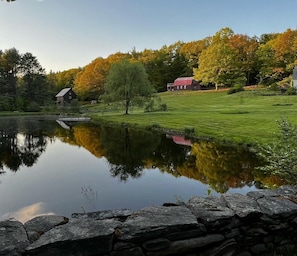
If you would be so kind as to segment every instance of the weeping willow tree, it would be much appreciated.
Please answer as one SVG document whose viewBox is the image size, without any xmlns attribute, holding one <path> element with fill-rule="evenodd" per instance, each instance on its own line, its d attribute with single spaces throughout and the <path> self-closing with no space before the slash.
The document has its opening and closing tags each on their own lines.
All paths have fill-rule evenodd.
<svg viewBox="0 0 297 256">
<path fill-rule="evenodd" d="M 116 102 L 121 103 L 125 110 L 125 114 L 129 114 L 129 109 L 133 106 L 137 106 L 141 107 L 144 106 L 144 103 L 149 101 L 152 97 L 155 92 L 153 86 L 149 83 L 147 74 L 144 67 L 141 63 L 137 62 L 131 62 L 126 59 L 124 60 L 113 64 L 111 68 L 107 77 L 104 89 L 105 89 L 105 93 L 102 97 L 102 100 L 108 103 Z"/>
</svg>

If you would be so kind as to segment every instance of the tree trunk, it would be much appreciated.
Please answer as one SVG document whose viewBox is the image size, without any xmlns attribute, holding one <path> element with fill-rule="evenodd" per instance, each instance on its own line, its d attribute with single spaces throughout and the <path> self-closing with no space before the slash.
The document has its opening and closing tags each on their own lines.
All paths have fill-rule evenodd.
<svg viewBox="0 0 297 256">
<path fill-rule="evenodd" d="M 125 100 L 126 101 L 125 104 L 125 113 L 127 116 L 129 107 L 130 101 L 130 96 L 128 91 L 126 91 Z"/>
</svg>

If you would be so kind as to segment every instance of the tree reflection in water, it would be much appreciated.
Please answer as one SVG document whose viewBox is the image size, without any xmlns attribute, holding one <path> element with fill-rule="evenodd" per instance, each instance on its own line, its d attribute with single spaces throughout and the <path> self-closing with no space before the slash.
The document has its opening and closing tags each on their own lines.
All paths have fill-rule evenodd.
<svg viewBox="0 0 297 256">
<path fill-rule="evenodd" d="M 153 132 L 140 130 L 136 130 L 132 131 L 128 127 L 120 128 L 110 127 L 108 128 L 106 127 L 102 129 L 102 142 L 104 146 L 105 150 L 105 156 L 108 160 L 110 164 L 111 169 L 110 170 L 112 177 L 118 177 L 122 181 L 126 181 L 129 177 L 136 178 L 140 177 L 145 167 L 145 160 L 149 158 L 151 154 L 159 143 L 159 136 L 156 136 Z"/>
<path fill-rule="evenodd" d="M 36 162 L 38 158 L 46 148 L 47 142 L 45 138 L 43 133 L 44 131 L 40 124 L 43 121 L 33 120 L 29 122 L 25 121 L 21 118 L 17 119 L 3 118 L 0 124 L 0 167 L 3 171 L 4 167 L 5 166 L 14 172 L 18 171 L 20 166 L 24 165 L 30 168 Z"/>
<path fill-rule="evenodd" d="M 261 164 L 254 154 L 244 147 L 203 140 L 193 141 L 191 145 L 181 145 L 176 143 L 168 136 L 149 130 L 138 130 L 125 127 L 106 127 L 90 123 L 68 124 L 72 127 L 69 131 L 61 127 L 53 120 L 46 120 L 39 118 L 22 119 L 8 118 L 2 118 L 0 124 L 0 174 L 6 167 L 15 172 L 23 165 L 30 167 L 35 164 L 37 160 L 45 150 L 48 142 L 57 138 L 66 143 L 82 146 L 98 158 L 105 157 L 109 163 L 111 176 L 116 177 L 121 181 L 125 182 L 130 178 L 139 178 L 145 169 L 157 168 L 162 172 L 170 173 L 176 177 L 182 176 L 197 180 L 208 185 L 217 192 L 224 193 L 229 189 L 255 185 L 256 187 L 282 185 L 278 177 L 268 177 L 254 168 Z"/>
</svg>

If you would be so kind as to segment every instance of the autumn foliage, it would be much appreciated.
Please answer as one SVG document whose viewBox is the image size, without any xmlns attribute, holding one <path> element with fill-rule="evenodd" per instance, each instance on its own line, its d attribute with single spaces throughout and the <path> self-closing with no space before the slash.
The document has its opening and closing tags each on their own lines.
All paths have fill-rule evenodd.
<svg viewBox="0 0 297 256">
<path fill-rule="evenodd" d="M 145 49 L 142 51 L 137 51 L 134 47 L 131 51 L 124 53 L 119 52 L 112 54 L 106 58 L 98 57 L 94 59 L 91 63 L 79 69 L 74 79 L 70 78 L 72 83 L 65 81 L 65 87 L 70 85 L 78 93 L 80 100 L 97 100 L 104 93 L 105 89 L 106 78 L 109 73 L 112 64 L 127 59 L 133 62 L 139 62 L 144 65 L 149 81 L 154 87 L 156 91 L 161 92 L 167 90 L 167 83 L 173 82 L 177 77 L 188 76 L 194 76 L 204 87 L 228 87 L 258 84 L 270 85 L 277 82 L 280 85 L 289 81 L 291 76 L 293 67 L 297 64 L 297 30 L 288 29 L 282 33 L 270 33 L 264 34 L 259 37 L 237 34 L 231 29 L 227 27 L 221 29 L 212 36 L 189 42 L 184 42 L 178 41 L 169 46 L 165 45 L 158 49 Z"/>
</svg>

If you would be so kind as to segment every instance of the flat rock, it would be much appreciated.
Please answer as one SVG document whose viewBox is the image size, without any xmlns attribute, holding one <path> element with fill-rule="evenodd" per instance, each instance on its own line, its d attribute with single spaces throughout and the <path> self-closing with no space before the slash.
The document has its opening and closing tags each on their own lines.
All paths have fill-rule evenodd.
<svg viewBox="0 0 297 256">
<path fill-rule="evenodd" d="M 264 190 L 255 191 L 251 191 L 247 193 L 247 197 L 248 196 L 256 200 L 260 198 L 267 197 L 275 197 L 280 195 L 276 192 L 278 191 L 272 190 L 266 190 L 262 189 Z"/>
<path fill-rule="evenodd" d="M 181 230 L 197 229 L 198 225 L 198 221 L 188 208 L 181 206 L 166 207 L 164 206 L 151 206 L 143 209 L 129 216 L 122 226 L 118 231 L 118 238 L 122 240 L 135 240 L 139 239 L 146 240 L 170 233 L 171 232 L 177 232 Z"/>
<path fill-rule="evenodd" d="M 289 200 L 288 201 L 285 197 L 279 196 L 281 197 L 267 197 L 259 198 L 257 201 L 263 213 L 264 213 L 271 216 L 275 215 L 279 215 L 283 217 L 287 217 L 297 213 L 297 204 Z"/>
<path fill-rule="evenodd" d="M 44 216 L 39 216 L 32 219 L 25 223 L 24 226 L 27 232 L 30 243 L 31 243 L 37 240 L 43 234 L 56 226 L 62 225 L 68 223 L 69 219 L 65 217 L 61 216 L 53 215 L 42 215 Z"/>
<path fill-rule="evenodd" d="M 92 212 L 84 213 L 74 213 L 70 216 L 73 218 L 79 218 L 77 219 L 86 218 L 102 219 L 108 219 L 115 218 L 124 219 L 134 213 L 135 212 L 129 209 L 116 209 L 114 210 L 109 210 Z"/>
<path fill-rule="evenodd" d="M 25 250 L 25 249 L 29 244 L 29 240 L 28 240 L 26 232 L 22 223 L 17 221 L 14 221 L 9 220 L 5 221 L 1 221 L 0 224 L 0 255 L 3 256 L 12 256 L 21 255 Z"/>
<path fill-rule="evenodd" d="M 252 217 L 261 216 L 262 214 L 261 210 L 258 204 L 255 200 L 250 197 L 245 196 L 241 194 L 235 194 L 229 195 L 225 194 L 227 195 L 222 195 L 222 199 L 224 199 L 226 203 L 226 204 L 230 209 L 234 211 L 235 214 L 241 218 L 245 218 Z"/>
<path fill-rule="evenodd" d="M 292 195 L 296 195 L 297 193 L 297 186 L 293 187 L 288 185 L 283 185 L 285 186 L 282 186 L 278 188 L 275 189 L 276 192 L 280 195 L 288 195 L 288 194 Z"/>
<path fill-rule="evenodd" d="M 112 237 L 116 228 L 121 225 L 121 221 L 113 220 L 75 219 L 71 219 L 67 224 L 55 227 L 44 234 L 36 241 L 26 248 L 28 255 L 41 255 L 47 251 L 47 255 L 77 255 L 78 251 L 82 255 L 90 255 L 98 253 L 105 253 L 111 251 Z"/>
<path fill-rule="evenodd" d="M 206 225 L 215 222 L 222 220 L 229 219 L 235 215 L 235 214 L 231 209 L 227 207 L 226 203 L 220 198 L 212 196 L 207 196 L 209 197 L 194 197 L 190 198 L 187 204 L 187 205 L 192 212 L 196 217 L 197 218 L 202 220 Z"/>
</svg>

